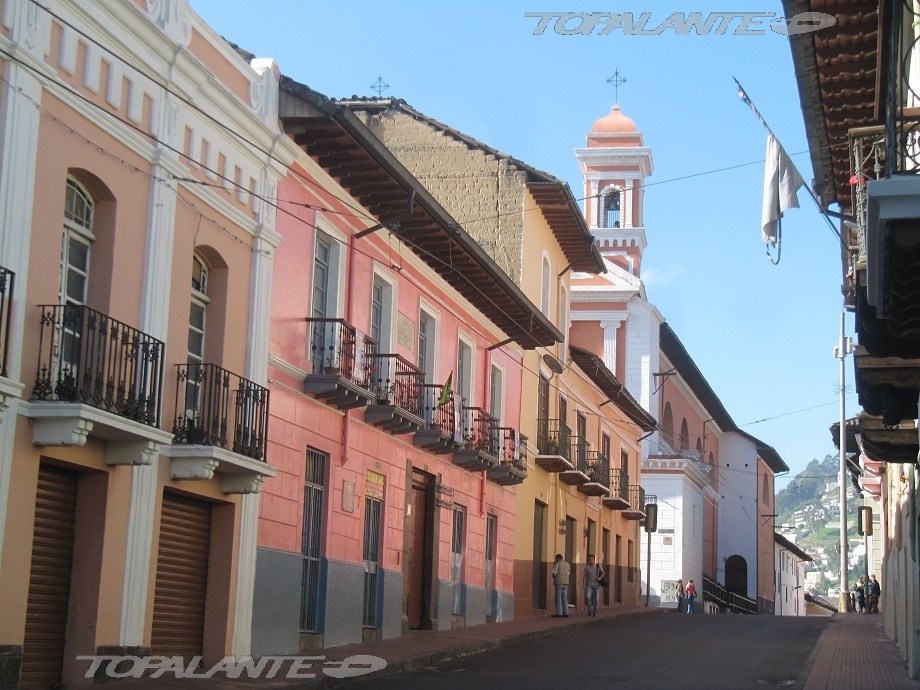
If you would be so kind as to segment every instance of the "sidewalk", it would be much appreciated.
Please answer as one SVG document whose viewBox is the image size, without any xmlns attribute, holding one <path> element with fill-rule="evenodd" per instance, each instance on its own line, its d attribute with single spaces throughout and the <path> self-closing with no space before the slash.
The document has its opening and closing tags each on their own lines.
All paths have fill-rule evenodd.
<svg viewBox="0 0 920 690">
<path fill-rule="evenodd" d="M 499 648 L 505 645 L 557 634 L 563 631 L 599 625 L 611 620 L 672 613 L 671 609 L 636 607 L 603 608 L 595 619 L 574 612 L 568 620 L 548 617 L 529 618 L 435 632 L 421 632 L 391 639 L 301 653 L 315 657 L 311 666 L 303 665 L 301 676 L 316 675 L 298 680 L 285 679 L 290 662 L 281 667 L 275 678 L 233 679 L 215 676 L 202 685 L 200 680 L 178 679 L 168 673 L 157 679 L 147 678 L 106 682 L 103 690 L 170 690 L 193 687 L 221 690 L 311 690 L 336 687 L 377 676 L 434 665 L 444 661 Z M 804 690 L 920 690 L 920 681 L 909 679 L 903 662 L 894 643 L 883 634 L 880 615 L 834 614 L 819 639 L 800 678 L 804 678 Z M 341 666 L 336 663 L 350 658 L 353 665 L 359 662 L 362 655 L 386 660 L 386 668 L 375 673 L 348 677 L 333 677 Z"/>
<path fill-rule="evenodd" d="M 899 653 L 894 642 L 885 636 L 880 615 L 851 613 L 838 614 L 834 616 L 817 643 L 803 690 L 837 690 L 843 688 L 850 690 L 920 690 L 920 681 L 908 679 L 906 665 Z"/>
</svg>

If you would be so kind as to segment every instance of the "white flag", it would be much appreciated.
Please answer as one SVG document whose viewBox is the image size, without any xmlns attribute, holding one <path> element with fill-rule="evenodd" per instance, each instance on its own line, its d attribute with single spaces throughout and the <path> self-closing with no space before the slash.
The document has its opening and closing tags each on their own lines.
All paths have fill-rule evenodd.
<svg viewBox="0 0 920 690">
<path fill-rule="evenodd" d="M 776 247 L 779 221 L 786 209 L 799 207 L 796 191 L 806 183 L 782 147 L 772 134 L 769 133 L 767 142 L 763 205 L 762 212 L 762 235 L 764 243 Z"/>
</svg>

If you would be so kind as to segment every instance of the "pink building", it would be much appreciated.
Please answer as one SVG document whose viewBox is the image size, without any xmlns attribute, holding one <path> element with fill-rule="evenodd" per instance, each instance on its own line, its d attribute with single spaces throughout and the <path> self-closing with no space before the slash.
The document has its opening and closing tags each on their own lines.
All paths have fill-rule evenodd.
<svg viewBox="0 0 920 690">
<path fill-rule="evenodd" d="M 292 652 L 304 647 L 337 645 L 425 629 L 440 629 L 510 618 L 513 605 L 514 486 L 526 477 L 526 442 L 518 430 L 523 350 L 557 342 L 558 331 L 352 113 L 302 85 L 282 79 L 281 117 L 285 130 L 303 151 L 279 189 L 278 231 L 285 237 L 275 262 L 272 307 L 270 369 L 272 415 L 269 451 L 279 475 L 264 486 L 260 520 L 253 635 L 255 654 Z"/>
</svg>

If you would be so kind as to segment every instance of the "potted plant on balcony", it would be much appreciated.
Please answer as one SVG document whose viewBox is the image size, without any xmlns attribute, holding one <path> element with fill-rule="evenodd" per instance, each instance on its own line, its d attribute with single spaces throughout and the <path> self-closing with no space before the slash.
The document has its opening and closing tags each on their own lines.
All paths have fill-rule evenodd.
<svg viewBox="0 0 920 690">
<path fill-rule="evenodd" d="M 343 356 L 343 350 L 340 346 L 333 351 L 325 358 L 324 365 L 324 373 L 328 375 L 340 375 Z"/>
<path fill-rule="evenodd" d="M 377 387 L 377 404 L 382 405 L 392 405 L 396 395 L 396 382 L 388 382 Z"/>
</svg>

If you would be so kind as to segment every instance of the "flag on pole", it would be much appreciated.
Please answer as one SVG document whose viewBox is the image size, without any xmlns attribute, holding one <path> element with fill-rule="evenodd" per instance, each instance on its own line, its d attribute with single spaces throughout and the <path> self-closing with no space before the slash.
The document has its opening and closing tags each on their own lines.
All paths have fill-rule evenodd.
<svg viewBox="0 0 920 690">
<path fill-rule="evenodd" d="M 779 229 L 782 216 L 787 209 L 799 207 L 796 191 L 806 184 L 802 177 L 773 134 L 769 132 L 767 142 L 762 219 L 762 237 L 765 244 L 777 247 L 780 235 Z"/>
<path fill-rule="evenodd" d="M 450 401 L 452 394 L 452 390 L 451 386 L 452 380 L 452 371 L 451 371 L 443 387 L 436 406 L 439 408 L 445 405 Z"/>
</svg>

